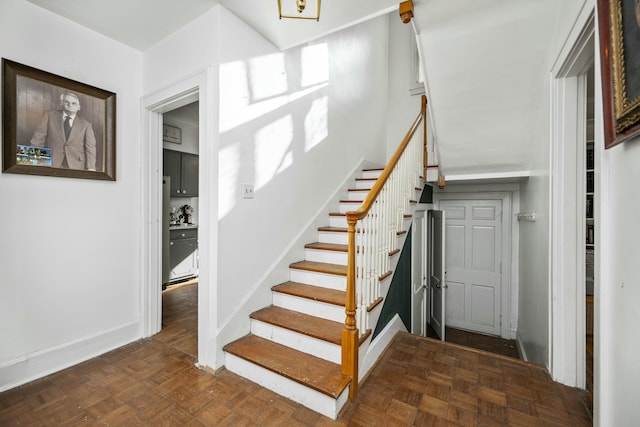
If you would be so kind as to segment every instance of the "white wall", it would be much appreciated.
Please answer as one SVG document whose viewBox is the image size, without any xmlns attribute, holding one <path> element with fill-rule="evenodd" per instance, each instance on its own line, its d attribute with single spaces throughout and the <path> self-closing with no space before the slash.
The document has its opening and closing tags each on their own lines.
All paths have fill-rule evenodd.
<svg viewBox="0 0 640 427">
<path fill-rule="evenodd" d="M 548 74 L 539 77 L 545 81 L 544 90 L 547 100 L 540 103 L 534 135 L 535 145 L 531 158 L 531 176 L 521 187 L 521 212 L 536 212 L 536 222 L 521 222 L 520 227 L 520 280 L 519 303 L 518 341 L 527 360 L 549 367 L 550 336 L 549 329 L 550 291 L 549 287 L 550 221 L 550 124 L 549 120 L 551 104 L 550 95 L 550 82 Z M 552 41 L 547 58 L 548 70 L 550 70 L 566 39 L 584 1 L 577 0 L 569 2 L 559 2 L 556 7 L 556 20 L 552 28 L 556 35 Z"/>
<path fill-rule="evenodd" d="M 117 93 L 116 140 L 116 182 L 7 174 L 0 175 L 0 290 L 0 390 L 85 359 L 138 338 L 140 334 L 140 274 L 139 215 L 140 205 L 139 167 L 139 102 L 142 91 L 142 57 L 141 53 L 22 0 L 5 0 L 0 3 L 0 53 L 1 57 Z"/>
<path fill-rule="evenodd" d="M 640 256 L 640 227 L 638 227 L 640 215 L 640 200 L 638 196 L 638 183 L 640 179 L 640 138 L 636 138 L 601 153 L 601 198 L 596 211 L 602 217 L 602 228 L 597 235 L 601 250 L 597 255 L 600 268 L 599 280 L 596 278 L 596 337 L 600 340 L 596 344 L 596 376 L 599 380 L 600 412 L 597 418 L 601 426 L 613 426 L 634 425 L 640 417 L 640 392 L 637 385 L 640 380 L 640 366 L 636 358 L 640 351 L 640 340 L 637 335 L 640 322 L 640 264 L 638 260 Z"/>
<path fill-rule="evenodd" d="M 411 38 L 415 37 L 411 24 L 403 24 L 397 13 L 390 13 L 389 18 L 389 95 L 387 115 L 387 154 L 389 158 L 393 155 L 421 109 L 421 95 L 410 95 L 412 49 Z"/>
<path fill-rule="evenodd" d="M 233 40 L 233 43 L 221 43 L 220 66 L 220 137 L 219 228 L 220 268 L 218 273 L 220 302 L 218 316 L 221 325 L 227 325 L 254 289 L 266 289 L 288 279 L 285 268 L 274 283 L 266 279 L 280 257 L 284 257 L 289 245 L 299 235 L 330 196 L 363 158 L 383 164 L 385 157 L 385 119 L 387 99 L 387 16 L 380 17 L 307 44 L 281 52 L 227 11 L 221 20 L 221 40 Z M 255 199 L 241 199 L 241 186 L 246 183 L 255 185 Z"/>
</svg>

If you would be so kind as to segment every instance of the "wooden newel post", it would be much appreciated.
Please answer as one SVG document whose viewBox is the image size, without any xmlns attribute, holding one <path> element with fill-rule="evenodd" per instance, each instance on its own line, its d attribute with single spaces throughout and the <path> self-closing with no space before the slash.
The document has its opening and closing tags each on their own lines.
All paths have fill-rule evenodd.
<svg viewBox="0 0 640 427">
<path fill-rule="evenodd" d="M 347 212 L 348 232 L 348 263 L 347 280 L 346 301 L 345 314 L 346 312 L 345 328 L 342 334 L 342 373 L 351 377 L 352 379 L 349 392 L 349 399 L 354 400 L 357 394 L 358 388 L 358 371 L 359 355 L 358 349 L 359 343 L 358 330 L 356 326 L 356 288 L 355 253 L 356 249 L 355 236 L 357 217 L 355 212 Z"/>
</svg>

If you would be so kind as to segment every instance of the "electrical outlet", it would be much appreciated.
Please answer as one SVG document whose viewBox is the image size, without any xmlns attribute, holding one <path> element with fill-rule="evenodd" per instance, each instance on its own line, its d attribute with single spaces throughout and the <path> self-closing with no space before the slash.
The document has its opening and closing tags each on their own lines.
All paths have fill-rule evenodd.
<svg viewBox="0 0 640 427">
<path fill-rule="evenodd" d="M 243 184 L 243 188 L 242 190 L 243 194 L 243 198 L 249 199 L 254 198 L 254 188 L 253 184 Z"/>
</svg>

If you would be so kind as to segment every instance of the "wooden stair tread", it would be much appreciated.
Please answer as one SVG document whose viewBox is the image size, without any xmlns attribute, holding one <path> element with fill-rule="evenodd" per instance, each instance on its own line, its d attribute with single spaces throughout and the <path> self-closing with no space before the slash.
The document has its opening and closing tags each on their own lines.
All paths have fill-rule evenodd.
<svg viewBox="0 0 640 427">
<path fill-rule="evenodd" d="M 325 243 L 317 242 L 308 244 L 304 247 L 308 249 L 322 250 L 340 252 L 348 252 L 348 245 L 343 244 Z"/>
<path fill-rule="evenodd" d="M 344 307 L 346 302 L 346 292 L 312 285 L 289 281 L 273 287 L 272 291 L 299 297 Z"/>
<path fill-rule="evenodd" d="M 365 189 L 361 189 L 351 188 L 353 189 L 348 189 L 349 192 L 368 192 L 372 189 L 370 188 Z"/>
<path fill-rule="evenodd" d="M 326 226 L 328 227 L 320 227 L 319 226 L 318 231 L 325 232 L 348 232 L 348 228 L 344 227 L 332 227 Z"/>
<path fill-rule="evenodd" d="M 290 348 L 253 335 L 249 335 L 225 346 L 224 351 L 246 360 L 280 375 L 304 385 L 333 398 L 337 398 L 349 384 L 351 380 L 348 376 L 342 374 L 340 366 L 319 358 Z"/>
<path fill-rule="evenodd" d="M 340 200 L 340 203 L 347 203 L 360 204 L 364 201 L 362 200 L 355 200 L 344 199 Z"/>
<path fill-rule="evenodd" d="M 344 324 L 276 306 L 270 306 L 255 312 L 250 315 L 251 318 L 296 332 L 308 336 L 340 346 L 342 337 L 342 332 L 344 328 Z"/>
<path fill-rule="evenodd" d="M 342 265 L 325 263 L 310 261 L 299 261 L 301 262 L 294 263 L 290 265 L 290 268 L 309 271 L 316 272 L 338 275 L 345 276 L 347 275 L 347 265 Z"/>
</svg>

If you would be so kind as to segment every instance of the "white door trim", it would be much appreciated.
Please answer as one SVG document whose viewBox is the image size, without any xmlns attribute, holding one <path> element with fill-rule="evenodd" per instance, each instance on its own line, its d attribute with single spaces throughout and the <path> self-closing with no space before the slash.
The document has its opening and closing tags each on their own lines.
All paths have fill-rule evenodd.
<svg viewBox="0 0 640 427">
<path fill-rule="evenodd" d="M 143 336 L 148 337 L 161 330 L 161 286 L 162 264 L 161 260 L 162 154 L 162 113 L 199 100 L 199 219 L 198 242 L 199 264 L 198 311 L 198 365 L 216 368 L 222 364 L 222 360 L 216 360 L 217 298 L 217 245 L 218 227 L 217 216 L 218 192 L 217 188 L 218 166 L 217 106 L 215 102 L 217 91 L 213 72 L 210 68 L 168 87 L 146 96 L 142 100 L 142 119 L 141 146 L 143 162 L 141 166 L 143 227 L 141 238 L 142 244 L 142 281 L 141 310 L 143 318 Z"/>
<path fill-rule="evenodd" d="M 512 319 L 512 315 L 517 318 L 517 311 L 511 309 L 511 299 L 513 294 L 517 295 L 517 248 L 513 241 L 512 224 L 512 202 L 513 196 L 512 192 L 498 192 L 485 191 L 472 193 L 460 192 L 448 192 L 434 193 L 434 204 L 436 209 L 441 209 L 441 200 L 502 200 L 502 249 L 501 260 L 502 264 L 501 283 L 501 302 L 500 306 L 502 318 L 500 330 L 501 337 L 505 339 L 515 339 L 517 320 L 516 318 Z"/>
<path fill-rule="evenodd" d="M 582 177 L 584 170 L 587 88 L 586 71 L 594 64 L 595 34 L 595 21 L 593 8 L 584 8 L 579 17 L 572 33 L 552 70 L 551 77 L 550 199 L 549 302 L 549 356 L 550 372 L 554 380 L 573 387 L 585 388 L 585 258 L 585 185 Z"/>
</svg>

